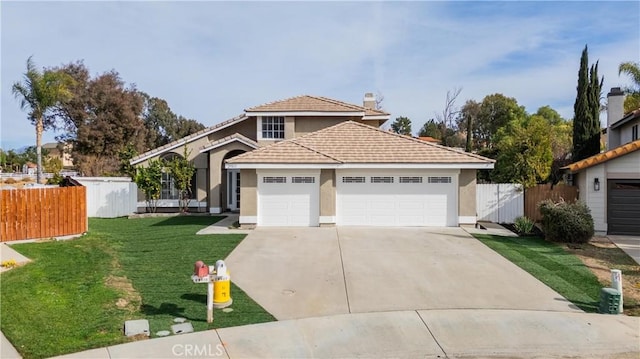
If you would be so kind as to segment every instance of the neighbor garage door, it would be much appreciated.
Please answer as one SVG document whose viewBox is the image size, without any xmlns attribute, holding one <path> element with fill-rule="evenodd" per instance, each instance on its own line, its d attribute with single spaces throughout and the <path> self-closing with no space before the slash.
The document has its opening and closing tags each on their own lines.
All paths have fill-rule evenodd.
<svg viewBox="0 0 640 359">
<path fill-rule="evenodd" d="M 273 171 L 258 171 L 258 226 L 318 226 L 319 216 L 319 171 L 303 171 L 295 172 Z"/>
<path fill-rule="evenodd" d="M 608 234 L 633 235 L 640 235 L 640 180 L 617 180 L 613 179 L 608 181 L 608 216 Z"/>
<path fill-rule="evenodd" d="M 456 226 L 458 222 L 457 217 L 457 198 L 458 176 L 457 172 L 399 171 L 379 171 L 367 170 L 353 171 L 340 170 L 336 172 L 336 225 L 397 226 Z"/>
</svg>

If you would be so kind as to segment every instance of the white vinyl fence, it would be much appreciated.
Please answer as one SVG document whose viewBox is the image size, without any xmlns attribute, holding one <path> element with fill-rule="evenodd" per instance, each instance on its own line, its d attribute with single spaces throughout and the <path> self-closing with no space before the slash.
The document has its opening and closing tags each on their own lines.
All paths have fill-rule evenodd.
<svg viewBox="0 0 640 359">
<path fill-rule="evenodd" d="M 478 184 L 476 188 L 476 193 L 477 213 L 478 221 L 488 221 L 496 223 L 513 223 L 515 218 L 524 215 L 524 190 L 521 185 L 515 184 Z"/>
<path fill-rule="evenodd" d="M 137 185 L 131 181 L 129 177 L 72 177 L 86 187 L 87 203 L 87 213 L 88 217 L 112 218 L 124 216 L 134 213 L 137 209 Z"/>
</svg>

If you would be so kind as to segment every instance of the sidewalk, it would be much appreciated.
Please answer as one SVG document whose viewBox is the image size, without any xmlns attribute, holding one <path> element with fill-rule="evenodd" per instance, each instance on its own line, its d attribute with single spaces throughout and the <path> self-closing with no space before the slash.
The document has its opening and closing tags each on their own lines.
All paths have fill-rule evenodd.
<svg viewBox="0 0 640 359">
<path fill-rule="evenodd" d="M 412 357 L 431 358 L 454 357 L 579 358 L 637 358 L 640 351 L 640 318 L 626 316 L 560 312 L 501 310 L 422 310 L 412 311 L 349 314 L 283 321 L 227 328 L 134 342 L 67 355 L 59 358 L 224 358 L 243 358 L 380 357 Z"/>
<path fill-rule="evenodd" d="M 230 229 L 229 227 L 239 220 L 239 215 L 236 213 L 223 213 L 222 215 L 227 216 L 224 219 L 197 232 L 196 234 L 200 235 L 213 234 L 247 234 L 251 232 L 251 230 L 241 229 Z"/>
<path fill-rule="evenodd" d="M 606 236 L 619 248 L 626 252 L 630 257 L 636 261 L 636 263 L 640 264 L 640 237 L 636 236 L 610 235 Z"/>
</svg>

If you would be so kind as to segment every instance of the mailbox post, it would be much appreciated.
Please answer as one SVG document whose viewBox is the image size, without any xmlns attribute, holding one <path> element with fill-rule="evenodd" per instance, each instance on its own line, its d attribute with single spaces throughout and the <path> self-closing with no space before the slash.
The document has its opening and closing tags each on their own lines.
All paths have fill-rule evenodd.
<svg viewBox="0 0 640 359">
<path fill-rule="evenodd" d="M 208 266 L 201 261 L 196 261 L 194 268 L 194 272 L 191 278 L 194 283 L 207 283 L 207 323 L 213 323 L 213 308 L 224 308 L 232 304 L 232 300 L 230 296 L 230 279 L 229 272 L 223 260 L 218 260 L 215 266 Z"/>
</svg>

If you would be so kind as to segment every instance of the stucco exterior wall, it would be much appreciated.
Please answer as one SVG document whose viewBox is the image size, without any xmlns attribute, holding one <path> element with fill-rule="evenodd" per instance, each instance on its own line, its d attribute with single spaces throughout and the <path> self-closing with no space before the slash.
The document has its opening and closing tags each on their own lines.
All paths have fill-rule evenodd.
<svg viewBox="0 0 640 359">
<path fill-rule="evenodd" d="M 255 169 L 243 169 L 240 171 L 241 181 L 241 190 L 240 195 L 241 201 L 239 221 L 241 225 L 255 225 L 257 222 L 257 174 Z"/>
<path fill-rule="evenodd" d="M 209 213 L 222 213 L 225 207 L 226 199 L 222 197 L 227 193 L 223 189 L 224 182 L 223 175 L 226 171 L 223 171 L 224 166 L 223 161 L 225 156 L 230 152 L 236 150 L 249 151 L 253 149 L 239 142 L 232 142 L 224 146 L 209 151 L 209 165 L 208 169 L 209 173 Z M 241 181 L 245 181 L 244 180 L 241 173 Z"/>
<path fill-rule="evenodd" d="M 222 129 L 211 134 L 207 137 L 207 141 L 213 141 L 238 133 L 244 136 L 253 140 L 257 140 L 256 123 L 256 117 L 251 117 L 243 121 Z"/>
<path fill-rule="evenodd" d="M 320 175 L 320 217 L 319 221 L 320 225 L 335 224 L 336 206 L 336 195 L 335 174 L 335 170 L 331 169 L 322 169 Z"/>
<path fill-rule="evenodd" d="M 460 171 L 458 182 L 459 190 L 458 201 L 459 199 L 459 208 L 458 212 L 459 220 L 459 224 L 475 224 L 477 212 L 476 207 L 476 170 L 466 170 L 464 169 Z"/>
</svg>

